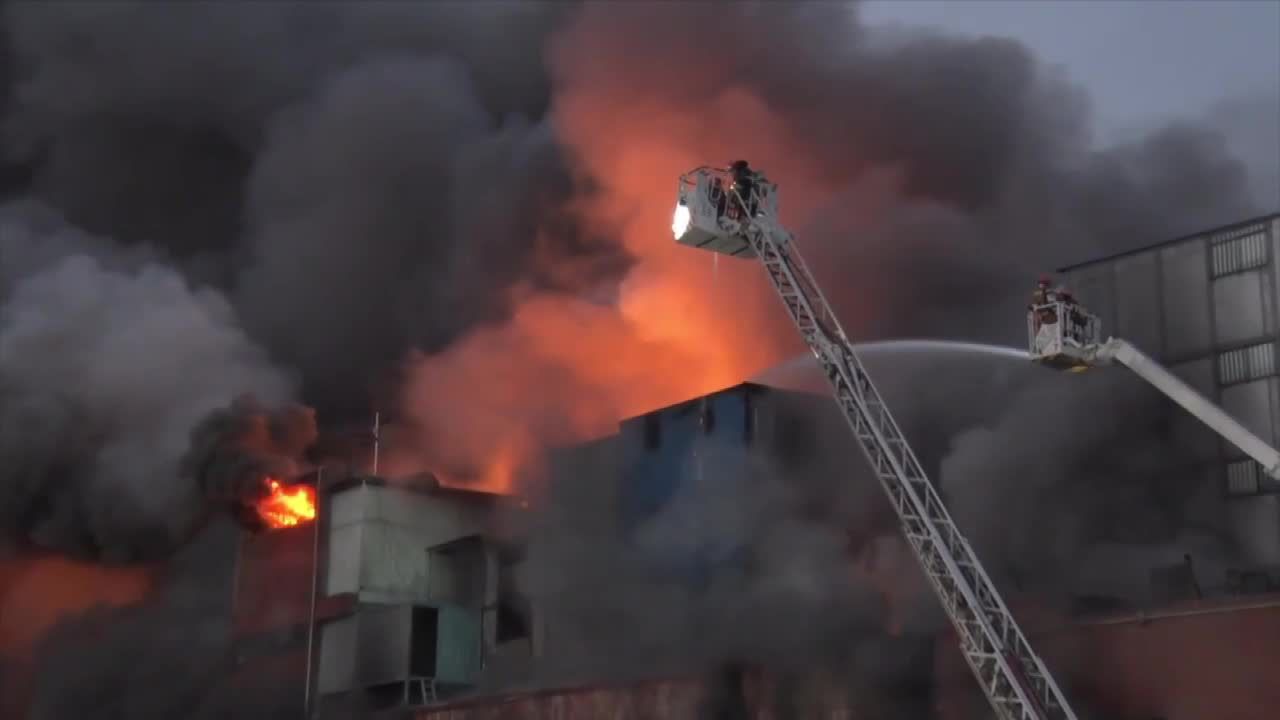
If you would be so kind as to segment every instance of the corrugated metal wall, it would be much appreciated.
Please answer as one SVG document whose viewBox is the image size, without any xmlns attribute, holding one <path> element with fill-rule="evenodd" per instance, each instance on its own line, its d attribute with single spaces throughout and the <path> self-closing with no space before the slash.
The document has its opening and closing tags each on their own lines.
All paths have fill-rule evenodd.
<svg viewBox="0 0 1280 720">
<path fill-rule="evenodd" d="M 669 408 L 658 410 L 621 423 L 619 439 L 622 465 L 619 510 L 623 532 L 632 536 L 651 556 L 656 566 L 695 581 L 709 573 L 712 567 L 730 561 L 741 549 L 725 545 L 722 535 L 708 530 L 697 522 L 683 522 L 670 511 L 695 507 L 721 494 L 741 492 L 742 483 L 750 481 L 748 449 L 753 440 L 752 422 L 768 391 L 761 386 L 744 384 Z"/>
<path fill-rule="evenodd" d="M 1280 243 L 1279 215 L 1210 232 L 1170 244 L 1069 270 L 1065 279 L 1083 302 L 1101 316 L 1105 333 L 1124 337 L 1158 359 L 1264 439 L 1274 444 L 1280 439 L 1280 380 L 1277 375 L 1277 287 L 1280 283 L 1280 263 L 1275 262 Z M 1256 465 L 1185 414 L 1177 418 L 1177 435 L 1205 461 L 1205 474 L 1219 484 L 1224 494 L 1241 500 L 1233 504 L 1241 540 L 1259 563 L 1280 563 L 1280 507 L 1274 494 L 1278 488 L 1264 481 Z"/>
</svg>

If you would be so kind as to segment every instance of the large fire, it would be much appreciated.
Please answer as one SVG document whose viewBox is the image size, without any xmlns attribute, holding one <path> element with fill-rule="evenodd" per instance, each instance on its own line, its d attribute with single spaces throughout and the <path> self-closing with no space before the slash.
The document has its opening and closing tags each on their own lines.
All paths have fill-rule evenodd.
<svg viewBox="0 0 1280 720">
<path fill-rule="evenodd" d="M 284 486 L 275 479 L 267 478 L 266 485 L 269 493 L 255 504 L 255 508 L 260 518 L 269 528 L 276 529 L 292 527 L 314 520 L 316 516 L 316 500 L 314 488 L 304 484 Z"/>
</svg>

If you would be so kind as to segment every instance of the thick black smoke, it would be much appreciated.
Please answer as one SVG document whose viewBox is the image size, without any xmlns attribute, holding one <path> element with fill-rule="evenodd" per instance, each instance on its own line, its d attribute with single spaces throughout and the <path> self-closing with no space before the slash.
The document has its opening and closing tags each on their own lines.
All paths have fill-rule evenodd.
<svg viewBox="0 0 1280 720">
<path fill-rule="evenodd" d="M 557 139 L 542 119 L 551 96 L 540 58 L 545 36 L 573 4 L 542 5 L 380 2 L 359 4 L 282 2 L 253 7 L 206 2 L 165 5 L 126 3 L 13 4 L 6 15 L 15 73 L 6 139 L 10 156 L 31 165 L 33 192 L 62 210 L 74 224 L 129 242 L 165 246 L 188 271 L 228 289 L 246 326 L 278 359 L 301 371 L 309 400 L 323 410 L 367 411 L 370 394 L 410 346 L 435 351 L 471 324 L 500 317 L 509 303 L 505 289 L 519 278 L 555 288 L 571 276 L 560 264 L 581 262 L 606 275 L 622 268 L 622 256 L 586 239 L 562 209 L 571 196 L 583 193 L 569 174 Z"/>
</svg>

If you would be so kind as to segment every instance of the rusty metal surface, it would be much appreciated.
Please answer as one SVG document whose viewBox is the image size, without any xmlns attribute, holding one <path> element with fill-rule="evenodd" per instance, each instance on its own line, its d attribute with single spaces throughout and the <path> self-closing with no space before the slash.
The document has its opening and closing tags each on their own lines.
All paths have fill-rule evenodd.
<svg viewBox="0 0 1280 720">
<path fill-rule="evenodd" d="M 585 688 L 542 692 L 463 703 L 450 707 L 421 711 L 414 716 L 414 720 L 639 720 L 643 718 L 695 718 L 708 699 L 708 689 L 705 683 L 697 681 L 668 681 L 617 688 Z"/>
<path fill-rule="evenodd" d="M 1174 718 L 1188 720 L 1274 720 L 1280 701 L 1280 685 L 1274 681 L 1275 668 L 1280 665 L 1280 608 L 1271 597 L 1201 602 L 1139 614 L 1092 620 L 1088 624 L 1064 625 L 1034 637 L 1049 663 L 1071 684 L 1073 694 L 1103 717 L 1132 718 Z M 951 642 L 944 638 L 939 641 L 937 677 L 944 720 L 968 720 L 969 696 L 978 691 L 962 670 L 962 660 Z"/>
<path fill-rule="evenodd" d="M 704 720 L 731 706 L 751 720 L 788 720 L 798 717 L 814 720 L 855 720 L 846 692 L 837 679 L 818 674 L 783 680 L 761 671 L 751 671 L 746 674 L 740 687 L 730 689 L 721 685 L 722 679 L 713 676 L 647 682 L 615 687 L 587 687 L 547 690 L 517 695 L 472 700 L 415 712 L 412 720 Z"/>
</svg>

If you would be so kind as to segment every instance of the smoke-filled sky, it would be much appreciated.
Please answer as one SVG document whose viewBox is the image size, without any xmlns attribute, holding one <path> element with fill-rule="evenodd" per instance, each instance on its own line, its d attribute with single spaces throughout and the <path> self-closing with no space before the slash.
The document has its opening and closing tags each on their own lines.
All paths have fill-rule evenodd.
<svg viewBox="0 0 1280 720">
<path fill-rule="evenodd" d="M 203 495 L 296 458 L 314 422 L 363 421 L 376 408 L 401 417 L 391 467 L 503 487 L 546 446 L 605 432 L 621 417 L 730 384 L 793 355 L 798 346 L 756 269 L 675 247 L 667 234 L 677 175 L 688 168 L 746 157 L 783 185 L 784 221 L 797 232 L 850 331 L 864 338 L 923 335 L 1008 342 L 1019 340 L 1021 299 L 1029 277 L 1057 263 L 1150 242 L 1280 205 L 1265 183 L 1202 115 L 1194 112 L 1116 144 L 1098 144 L 1088 92 L 1016 40 L 867 26 L 851 6 L 823 3 L 153 3 L 70 2 L 4 4 L 0 154 L 0 542 L 94 559 L 129 560 L 180 544 L 200 519 Z M 1229 117 L 1244 128 L 1273 127 L 1272 100 L 1248 96 Z"/>
</svg>

